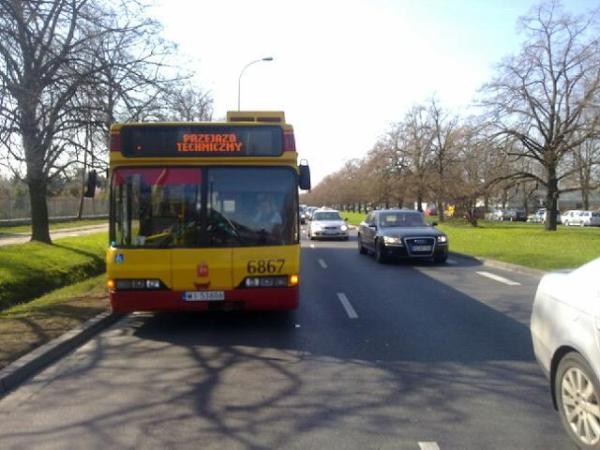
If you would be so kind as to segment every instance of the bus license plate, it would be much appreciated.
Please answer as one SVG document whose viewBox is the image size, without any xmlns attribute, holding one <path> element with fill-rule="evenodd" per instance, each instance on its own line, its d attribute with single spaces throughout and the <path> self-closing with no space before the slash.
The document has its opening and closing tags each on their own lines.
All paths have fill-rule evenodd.
<svg viewBox="0 0 600 450">
<path fill-rule="evenodd" d="M 413 246 L 412 245 L 411 250 L 415 252 L 420 252 L 431 251 L 431 246 L 429 245 L 418 245 L 417 246 Z"/>
<path fill-rule="evenodd" d="M 183 298 L 184 301 L 222 301 L 225 299 L 225 295 L 224 291 L 189 291 L 184 293 Z"/>
</svg>

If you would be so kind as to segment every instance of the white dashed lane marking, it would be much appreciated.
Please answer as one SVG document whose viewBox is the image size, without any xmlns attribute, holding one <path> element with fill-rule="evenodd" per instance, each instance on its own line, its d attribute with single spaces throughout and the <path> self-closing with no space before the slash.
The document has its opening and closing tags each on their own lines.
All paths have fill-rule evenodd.
<svg viewBox="0 0 600 450">
<path fill-rule="evenodd" d="M 344 293 L 337 293 L 337 295 L 348 316 L 351 319 L 355 319 L 359 317 L 348 299 Z"/>
<path fill-rule="evenodd" d="M 327 269 L 327 267 L 328 267 L 326 263 L 323 259 L 319 259 L 318 261 L 321 266 L 323 269 Z"/>
<path fill-rule="evenodd" d="M 454 260 L 449 258 L 450 259 L 447 259 L 446 263 L 450 265 L 457 265 L 457 261 Z"/>
<path fill-rule="evenodd" d="M 309 247 L 314 249 L 315 248 L 315 244 L 311 243 L 310 245 L 311 246 Z"/>
<path fill-rule="evenodd" d="M 418 443 L 420 450 L 440 450 L 440 448 L 436 442 L 418 442 Z"/>
<path fill-rule="evenodd" d="M 483 271 L 477 271 L 476 273 L 481 276 L 491 279 L 510 286 L 519 286 L 522 284 L 494 274 L 489 272 Z"/>
</svg>

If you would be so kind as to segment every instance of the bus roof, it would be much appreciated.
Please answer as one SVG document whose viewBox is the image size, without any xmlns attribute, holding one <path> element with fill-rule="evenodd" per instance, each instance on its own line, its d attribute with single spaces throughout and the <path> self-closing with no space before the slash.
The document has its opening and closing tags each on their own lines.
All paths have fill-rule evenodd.
<svg viewBox="0 0 600 450">
<path fill-rule="evenodd" d="M 285 124 L 285 115 L 283 111 L 227 111 L 227 122 L 248 122 L 271 123 L 278 123 Z"/>
</svg>

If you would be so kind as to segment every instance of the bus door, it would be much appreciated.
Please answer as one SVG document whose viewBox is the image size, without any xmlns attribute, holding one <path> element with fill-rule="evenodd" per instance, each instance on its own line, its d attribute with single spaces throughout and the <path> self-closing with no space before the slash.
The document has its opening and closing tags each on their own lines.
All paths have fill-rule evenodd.
<svg viewBox="0 0 600 450">
<path fill-rule="evenodd" d="M 183 224 L 191 224 L 181 232 L 186 245 L 182 247 L 176 244 L 172 252 L 172 271 L 173 289 L 181 291 L 223 291 L 232 289 L 232 248 L 237 241 L 227 220 L 213 205 L 210 193 L 203 196 L 200 204 L 179 213 Z M 199 295 L 197 300 L 221 300 L 224 298 L 210 298 Z M 185 198 L 196 198 L 196 193 L 185 194 Z"/>
</svg>

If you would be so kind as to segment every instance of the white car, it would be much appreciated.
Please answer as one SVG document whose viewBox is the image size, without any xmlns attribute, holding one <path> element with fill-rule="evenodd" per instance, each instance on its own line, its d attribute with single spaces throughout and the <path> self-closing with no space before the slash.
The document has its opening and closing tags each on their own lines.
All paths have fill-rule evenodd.
<svg viewBox="0 0 600 450">
<path fill-rule="evenodd" d="M 336 210 L 329 210 L 321 209 L 314 212 L 312 218 L 309 228 L 308 233 L 310 239 L 313 240 L 317 238 L 334 238 L 348 240 L 348 227 L 345 221 Z"/>
<path fill-rule="evenodd" d="M 527 220 L 528 222 L 539 223 L 545 223 L 547 214 L 547 210 L 545 208 L 541 208 L 536 211 L 534 215 L 530 215 Z M 562 219 L 563 215 L 560 211 L 557 211 L 557 213 L 556 220 L 558 224 L 562 223 Z"/>
<path fill-rule="evenodd" d="M 596 281 L 600 272 L 600 258 L 598 258 L 573 271 L 546 274 L 539 283 L 534 302 L 530 326 L 535 356 L 543 371 L 549 380 L 554 405 L 560 415 L 562 424 L 567 432 L 580 448 L 599 449 L 600 443 L 600 287 Z"/>
<path fill-rule="evenodd" d="M 583 227 L 586 226 L 600 226 L 600 212 L 586 211 L 578 210 L 576 211 L 570 211 L 564 216 L 563 221 L 563 225 L 574 225 Z M 567 222 L 564 221 L 567 220 Z"/>
<path fill-rule="evenodd" d="M 566 226 L 573 225 L 577 219 L 576 218 L 579 214 L 582 211 L 576 210 L 570 210 L 561 215 L 562 224 Z"/>
</svg>

